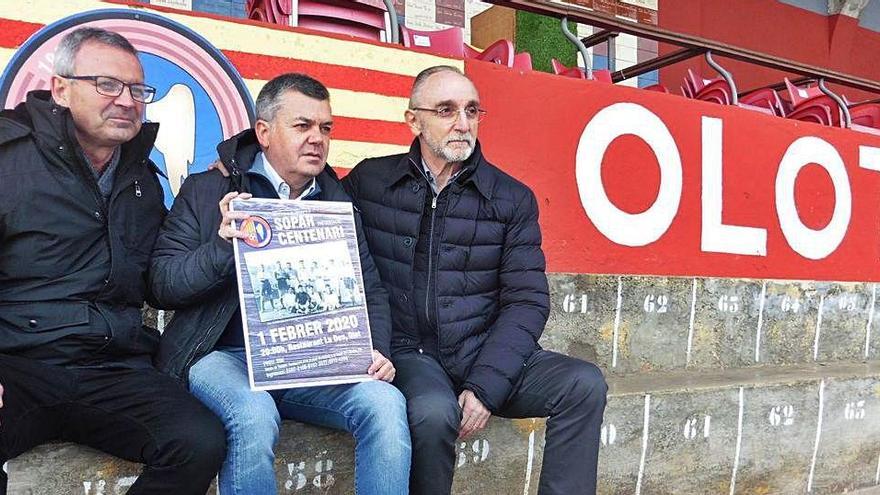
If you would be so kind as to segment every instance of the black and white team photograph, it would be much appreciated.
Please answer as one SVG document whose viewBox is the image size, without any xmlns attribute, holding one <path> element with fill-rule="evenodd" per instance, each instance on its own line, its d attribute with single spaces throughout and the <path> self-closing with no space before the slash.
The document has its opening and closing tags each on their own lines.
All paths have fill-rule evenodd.
<svg viewBox="0 0 880 495">
<path fill-rule="evenodd" d="M 268 322 L 286 319 L 295 316 L 309 315 L 333 311 L 355 306 L 363 302 L 349 252 L 345 241 L 316 244 L 246 253 L 245 258 L 249 275 L 252 280 L 260 321 Z"/>
</svg>

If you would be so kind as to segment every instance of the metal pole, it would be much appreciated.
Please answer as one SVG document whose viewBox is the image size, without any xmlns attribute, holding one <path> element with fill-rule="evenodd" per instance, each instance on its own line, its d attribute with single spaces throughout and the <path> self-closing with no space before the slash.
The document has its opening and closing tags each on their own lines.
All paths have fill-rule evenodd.
<svg viewBox="0 0 880 495">
<path fill-rule="evenodd" d="M 389 19 L 391 31 L 391 42 L 394 44 L 399 44 L 399 30 L 397 14 L 392 0 L 383 0 L 389 15 Z"/>
<path fill-rule="evenodd" d="M 575 35 L 570 30 L 568 26 L 568 21 L 567 17 L 563 17 L 561 23 L 561 28 L 565 36 L 577 49 L 583 57 L 587 79 L 593 79 L 592 68 L 592 62 L 587 49 L 583 42 Z"/>
</svg>

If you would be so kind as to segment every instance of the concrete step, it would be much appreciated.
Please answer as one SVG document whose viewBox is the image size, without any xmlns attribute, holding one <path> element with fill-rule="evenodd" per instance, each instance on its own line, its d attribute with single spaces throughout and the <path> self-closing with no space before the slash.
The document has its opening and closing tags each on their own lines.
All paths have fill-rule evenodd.
<svg viewBox="0 0 880 495">
<path fill-rule="evenodd" d="M 871 327 L 877 319 L 876 284 L 860 283 L 769 281 L 738 279 L 615 276 L 574 274 L 550 274 L 551 314 L 541 343 L 544 347 L 594 362 L 609 374 L 620 374 L 689 369 L 721 369 L 756 366 L 852 361 L 877 359 L 880 337 Z"/>
<path fill-rule="evenodd" d="M 101 495 L 122 494 L 133 484 L 141 468 L 139 464 L 121 460 L 87 447 L 66 443 L 50 443 L 38 447 L 8 462 L 9 495 L 47 495 L 70 494 Z M 492 418 L 486 432 L 457 444 L 456 475 L 453 492 L 457 494 L 496 493 L 522 493 L 528 477 L 536 473 L 534 466 L 540 466 L 541 454 L 535 447 L 536 441 L 543 441 L 543 420 L 507 420 Z M 282 427 L 275 465 L 278 493 L 317 494 L 353 494 L 354 471 L 353 438 L 345 433 L 285 420 Z M 535 487 L 526 493 L 536 493 Z"/>
<path fill-rule="evenodd" d="M 719 370 L 658 372 L 609 377 L 610 398 L 605 417 L 600 455 L 599 494 L 761 494 L 840 493 L 877 486 L 880 461 L 880 364 L 828 364 Z M 535 494 L 540 473 L 545 421 L 492 419 L 486 431 L 457 445 L 456 494 Z M 9 463 L 10 494 L 84 493 L 89 495 L 123 493 L 140 470 L 138 465 L 121 461 L 86 448 L 64 444 L 43 445 Z M 285 421 L 276 466 L 279 493 L 316 494 L 344 494 L 353 492 L 353 443 L 347 434 Z"/>
<path fill-rule="evenodd" d="M 876 486 L 880 454 L 880 398 L 876 392 L 880 386 L 880 364 L 846 364 L 734 370 L 694 373 L 677 372 L 612 379 L 611 399 L 606 410 L 600 460 L 600 493 L 611 494 L 653 493 L 734 494 L 842 493 L 858 487 Z"/>
<path fill-rule="evenodd" d="M 880 357 L 880 332 L 872 328 L 880 318 L 876 300 L 876 284 L 704 278 L 648 277 L 556 273 L 549 275 L 551 294 L 551 313 L 541 344 L 546 348 L 594 362 L 610 375 L 689 369 L 721 369 L 756 366 L 802 364 L 821 362 L 863 361 Z M 174 313 L 146 308 L 145 315 L 146 324 L 162 329 Z"/>
</svg>

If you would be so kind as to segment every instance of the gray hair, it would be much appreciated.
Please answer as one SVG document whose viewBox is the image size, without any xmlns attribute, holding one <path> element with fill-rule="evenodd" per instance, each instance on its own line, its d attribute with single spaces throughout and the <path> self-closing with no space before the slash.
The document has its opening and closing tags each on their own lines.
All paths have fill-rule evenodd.
<svg viewBox="0 0 880 495">
<path fill-rule="evenodd" d="M 138 52 L 126 38 L 115 32 L 93 27 L 82 27 L 70 32 L 62 38 L 54 54 L 54 71 L 56 75 L 65 76 L 75 76 L 75 58 L 84 43 L 89 42 L 94 42 L 121 49 L 137 57 Z"/>
<path fill-rule="evenodd" d="M 319 81 L 302 73 L 287 73 L 278 76 L 269 81 L 261 90 L 256 101 L 256 118 L 270 123 L 275 117 L 281 105 L 280 98 L 288 91 L 295 91 L 322 102 L 330 99 L 329 90 Z"/>
<path fill-rule="evenodd" d="M 451 72 L 459 75 L 469 80 L 465 74 L 459 69 L 455 67 L 446 65 L 436 65 L 423 70 L 417 75 L 413 83 L 409 103 L 409 108 L 412 109 L 418 106 L 417 100 L 418 100 L 422 89 L 427 80 L 434 74 L 445 72 Z"/>
</svg>

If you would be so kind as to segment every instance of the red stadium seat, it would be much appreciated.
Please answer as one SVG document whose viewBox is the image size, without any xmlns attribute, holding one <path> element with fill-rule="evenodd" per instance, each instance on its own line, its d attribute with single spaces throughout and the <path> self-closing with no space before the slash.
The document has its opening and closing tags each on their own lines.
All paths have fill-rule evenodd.
<svg viewBox="0 0 880 495">
<path fill-rule="evenodd" d="M 463 42 L 463 32 L 461 28 L 453 27 L 441 30 L 429 31 L 424 31 L 412 29 L 401 26 L 401 36 L 403 45 L 407 47 L 421 48 L 441 55 L 482 60 L 506 66 L 527 70 L 531 70 L 531 56 L 527 53 L 516 54 L 513 44 L 510 40 L 501 40 L 497 41 L 482 51 L 473 48 Z"/>
<path fill-rule="evenodd" d="M 295 9 L 293 0 L 248 0 L 246 6 L 249 18 L 282 25 L 292 25 L 322 31 L 349 35 L 365 39 L 382 40 L 387 30 L 386 25 L 387 12 L 381 0 L 297 0 Z"/>
<path fill-rule="evenodd" d="M 694 97 L 693 91 L 687 83 L 687 82 L 685 84 L 680 87 L 682 95 L 687 98 L 693 99 Z"/>
<path fill-rule="evenodd" d="M 385 9 L 364 3 L 351 1 L 345 2 L 332 2 L 328 0 L 298 0 L 297 25 L 301 27 L 342 34 L 347 34 L 362 38 L 377 40 L 383 40 L 382 34 L 386 31 Z"/>
<path fill-rule="evenodd" d="M 723 77 L 708 80 L 701 77 L 697 77 L 691 69 L 688 69 L 688 73 L 685 81 L 692 93 L 694 99 L 728 105 L 733 101 L 731 87 Z"/>
<path fill-rule="evenodd" d="M 568 67 L 563 64 L 558 60 L 554 58 L 551 59 L 551 65 L 555 75 L 560 75 L 566 77 L 570 77 L 580 79 L 586 79 L 586 75 L 584 71 L 579 67 Z"/>
<path fill-rule="evenodd" d="M 592 78 L 589 78 L 584 70 L 579 67 L 567 67 L 556 59 L 551 59 L 551 64 L 555 74 L 580 79 L 589 79 L 610 84 L 613 83 L 610 70 L 596 69 L 592 70 Z"/>
<path fill-rule="evenodd" d="M 787 88 L 792 108 L 786 117 L 791 119 L 812 122 L 828 126 L 842 126 L 841 112 L 837 102 L 817 86 L 799 87 L 791 83 L 788 78 L 784 79 Z"/>
<path fill-rule="evenodd" d="M 880 128 L 880 105 L 876 104 L 866 104 L 864 105 L 855 106 L 850 108 L 851 119 L 852 123 L 869 127 Z"/>
<path fill-rule="evenodd" d="M 467 58 L 474 58 L 510 67 L 514 67 L 515 50 L 511 41 L 507 40 L 498 40 L 481 52 L 464 43 L 465 54 Z"/>
<path fill-rule="evenodd" d="M 652 91 L 666 93 L 670 93 L 667 87 L 663 85 L 658 83 L 659 84 L 655 84 L 647 86 L 641 89 L 643 89 L 648 91 Z"/>
<path fill-rule="evenodd" d="M 852 128 L 863 127 L 872 128 L 876 130 L 880 129 L 880 103 L 874 102 L 850 102 L 844 94 L 842 98 L 849 110 L 851 117 Z"/>
<path fill-rule="evenodd" d="M 401 26 L 401 36 L 403 45 L 407 47 L 422 48 L 434 53 L 449 56 L 464 58 L 466 57 L 465 46 L 463 39 L 463 31 L 457 27 L 452 27 L 447 29 L 432 31 L 423 31 L 411 29 Z"/>
<path fill-rule="evenodd" d="M 277 2 L 272 0 L 247 0 L 246 5 L 246 11 L 249 19 L 261 21 L 276 24 L 288 24 L 287 19 L 280 19 L 276 16 Z"/>
<path fill-rule="evenodd" d="M 593 80 L 610 84 L 613 84 L 612 76 L 611 75 L 611 71 L 606 69 L 592 69 Z"/>
<path fill-rule="evenodd" d="M 526 52 L 521 52 L 514 55 L 513 68 L 524 70 L 532 70 L 533 67 L 530 53 Z"/>
<path fill-rule="evenodd" d="M 707 52 L 706 57 L 708 64 L 722 76 L 714 79 L 704 79 L 696 74 L 689 68 L 682 87 L 682 92 L 686 97 L 725 105 L 732 105 L 773 116 L 785 116 L 783 105 L 777 93 L 770 88 L 762 88 L 742 96 L 738 96 L 735 82 L 731 73 L 725 69 L 711 57 L 711 53 Z"/>
<path fill-rule="evenodd" d="M 264 22 L 270 22 L 266 13 L 262 6 L 248 7 L 248 18 L 251 19 Z M 252 0 L 248 0 L 248 5 L 252 4 Z"/>
<path fill-rule="evenodd" d="M 770 88 L 760 88 L 738 98 L 740 105 L 749 105 L 758 109 L 763 109 L 767 110 L 765 113 L 781 117 L 786 117 L 785 107 L 777 92 Z"/>
</svg>

